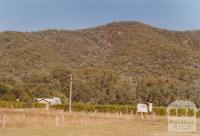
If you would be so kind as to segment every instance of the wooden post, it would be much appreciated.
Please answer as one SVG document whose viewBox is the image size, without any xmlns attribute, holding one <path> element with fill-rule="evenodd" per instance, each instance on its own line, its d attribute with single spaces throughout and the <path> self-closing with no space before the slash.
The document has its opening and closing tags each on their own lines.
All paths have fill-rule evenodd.
<svg viewBox="0 0 200 136">
<path fill-rule="evenodd" d="M 84 111 L 81 111 L 80 122 L 82 125 L 84 122 Z"/>
<path fill-rule="evenodd" d="M 118 117 L 118 112 L 116 112 L 116 117 L 118 121 L 119 115 Z"/>
<path fill-rule="evenodd" d="M 106 112 L 105 118 L 108 118 L 108 112 Z"/>
<path fill-rule="evenodd" d="M 104 113 L 102 111 L 102 122 L 104 118 Z"/>
<path fill-rule="evenodd" d="M 87 112 L 88 111 L 84 112 L 84 118 L 83 116 L 84 120 L 85 125 L 87 122 Z"/>
<path fill-rule="evenodd" d="M 27 123 L 27 127 L 29 127 L 29 121 L 28 116 L 25 112 L 26 121 Z"/>
<path fill-rule="evenodd" d="M 147 111 L 146 115 L 146 119 L 149 119 L 149 115 Z"/>
<path fill-rule="evenodd" d="M 120 112 L 120 119 L 124 118 L 121 116 L 123 115 L 121 111 Z"/>
<path fill-rule="evenodd" d="M 72 107 L 71 109 L 72 103 L 72 91 L 73 79 L 73 75 L 71 73 L 70 78 L 70 90 L 69 103 L 69 112 L 72 112 Z"/>
<path fill-rule="evenodd" d="M 62 122 L 64 122 L 64 113 L 62 113 L 62 117 L 61 118 Z"/>
<path fill-rule="evenodd" d="M 141 114 L 141 118 L 144 119 L 144 116 L 142 111 Z"/>
<path fill-rule="evenodd" d="M 59 118 L 60 117 L 56 116 L 56 124 L 55 124 L 57 128 L 59 122 Z"/>
<path fill-rule="evenodd" d="M 49 101 L 46 105 L 46 110 L 49 111 L 49 103 L 50 105 Z"/>
<path fill-rule="evenodd" d="M 2 121 L 2 127 L 5 128 L 6 126 L 6 116 L 7 115 L 3 114 Z"/>
<path fill-rule="evenodd" d="M 152 113 L 153 115 L 154 120 L 156 117 L 156 113 L 155 112 Z"/>
<path fill-rule="evenodd" d="M 131 109 L 130 118 L 131 119 L 134 117 L 133 112 Z"/>
<path fill-rule="evenodd" d="M 94 115 L 95 118 L 97 115 L 97 110 L 95 110 Z"/>
</svg>

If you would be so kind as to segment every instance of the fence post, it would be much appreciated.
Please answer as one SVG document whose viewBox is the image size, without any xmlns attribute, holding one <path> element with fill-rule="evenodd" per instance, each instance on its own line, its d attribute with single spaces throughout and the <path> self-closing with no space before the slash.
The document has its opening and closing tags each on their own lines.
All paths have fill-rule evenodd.
<svg viewBox="0 0 200 136">
<path fill-rule="evenodd" d="M 105 118 L 109 118 L 108 112 L 106 112 Z"/>
<path fill-rule="evenodd" d="M 62 113 L 62 122 L 64 122 L 64 113 Z"/>
<path fill-rule="evenodd" d="M 101 116 L 103 116 L 101 118 L 103 122 L 104 120 L 104 114 L 103 111 Z"/>
<path fill-rule="evenodd" d="M 156 113 L 154 111 L 153 113 L 153 117 L 155 120 L 156 116 Z"/>
<path fill-rule="evenodd" d="M 94 117 L 98 116 L 95 114 L 97 114 L 97 110 L 95 110 L 94 115 Z"/>
<path fill-rule="evenodd" d="M 131 109 L 130 115 L 130 119 L 134 118 L 133 117 L 133 111 Z"/>
<path fill-rule="evenodd" d="M 141 118 L 144 119 L 144 115 L 142 111 L 141 114 Z"/>
<path fill-rule="evenodd" d="M 7 115 L 3 114 L 2 121 L 2 127 L 5 128 L 6 126 L 6 116 Z"/>
<path fill-rule="evenodd" d="M 121 111 L 120 112 L 120 119 L 123 119 L 123 115 Z"/>
<path fill-rule="evenodd" d="M 119 118 L 119 116 L 117 111 L 116 113 L 117 121 Z"/>
<path fill-rule="evenodd" d="M 27 114 L 25 113 L 26 120 L 27 124 L 27 127 L 29 127 L 29 119 Z"/>
<path fill-rule="evenodd" d="M 56 128 L 58 126 L 59 118 L 57 114 L 56 119 Z"/>
</svg>

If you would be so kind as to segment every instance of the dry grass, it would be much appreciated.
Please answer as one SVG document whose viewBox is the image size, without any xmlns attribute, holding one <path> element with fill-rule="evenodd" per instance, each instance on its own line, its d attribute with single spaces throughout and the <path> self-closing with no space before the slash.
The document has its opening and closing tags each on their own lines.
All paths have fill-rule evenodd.
<svg viewBox="0 0 200 136">
<path fill-rule="evenodd" d="M 0 112 L 0 126 L 3 128 L 36 128 L 40 127 L 44 128 L 51 127 L 60 127 L 73 124 L 80 124 L 78 125 L 87 124 L 91 124 L 95 122 L 95 124 L 99 124 L 104 123 L 111 122 L 119 120 L 130 120 L 135 118 L 135 116 L 130 114 L 122 114 L 118 113 L 114 114 L 108 113 L 86 112 L 75 112 L 71 113 L 67 112 L 63 112 L 62 110 L 52 110 L 50 111 L 34 109 L 25 110 L 21 109 L 12 109 L 14 110 L 8 109 L 1 109 Z"/>
<path fill-rule="evenodd" d="M 167 117 L 158 117 L 157 115 L 154 119 L 151 115 L 149 118 L 141 119 L 140 116 L 137 117 L 133 115 L 126 115 L 103 113 L 86 113 L 82 112 L 76 113 L 64 113 L 61 111 L 50 111 L 49 113 L 43 110 L 11 110 L 5 109 L 0 111 L 1 115 L 6 114 L 6 128 L 0 128 L 0 136 L 200 136 L 200 132 L 199 130 L 195 133 L 171 133 L 167 131 Z M 56 117 L 57 119 L 57 127 L 56 124 Z M 198 129 L 200 126 L 198 123 Z"/>
<path fill-rule="evenodd" d="M 79 124 L 75 124 L 67 125 L 63 127 L 59 127 L 55 128 L 56 127 L 42 128 L 10 128 L 0 129 L 0 136 L 198 136 L 200 135 L 200 131 L 198 129 L 198 132 L 194 133 L 171 133 L 167 131 L 167 122 L 166 118 L 162 117 L 158 117 L 155 119 L 151 119 L 147 120 L 147 119 L 143 120 L 139 119 L 129 120 L 120 120 L 112 122 L 106 123 L 101 123 L 99 124 L 95 122 L 92 123 L 94 124 L 85 124 L 81 125 Z"/>
</svg>

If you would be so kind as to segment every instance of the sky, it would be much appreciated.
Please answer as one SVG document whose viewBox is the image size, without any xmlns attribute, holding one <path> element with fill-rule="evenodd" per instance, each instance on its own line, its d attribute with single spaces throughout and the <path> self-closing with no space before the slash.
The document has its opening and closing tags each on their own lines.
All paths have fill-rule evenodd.
<svg viewBox="0 0 200 136">
<path fill-rule="evenodd" d="M 174 30 L 187 30 L 200 29 L 200 0 L 0 0 L 0 31 L 34 31 L 48 29 L 64 29 L 73 30 L 86 28 L 106 24 L 111 22 L 122 21 L 137 21 L 145 23 L 156 27 L 169 29 Z"/>
</svg>

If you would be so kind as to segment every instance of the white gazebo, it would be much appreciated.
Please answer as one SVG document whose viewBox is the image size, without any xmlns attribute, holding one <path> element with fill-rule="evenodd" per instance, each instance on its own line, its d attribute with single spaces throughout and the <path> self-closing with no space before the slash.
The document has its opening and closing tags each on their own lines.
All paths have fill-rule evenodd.
<svg viewBox="0 0 200 136">
<path fill-rule="evenodd" d="M 169 104 L 167 109 L 168 121 L 168 131 L 179 132 L 195 132 L 196 130 L 196 118 L 197 108 L 195 104 L 193 102 L 189 101 L 178 100 Z M 187 114 L 192 111 L 193 114 L 191 115 Z M 174 109 L 175 113 L 173 115 L 171 114 Z M 179 116 L 179 111 L 180 109 L 182 113 Z"/>
</svg>

